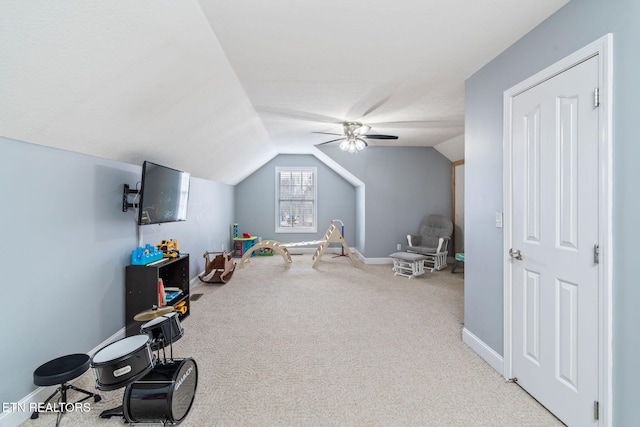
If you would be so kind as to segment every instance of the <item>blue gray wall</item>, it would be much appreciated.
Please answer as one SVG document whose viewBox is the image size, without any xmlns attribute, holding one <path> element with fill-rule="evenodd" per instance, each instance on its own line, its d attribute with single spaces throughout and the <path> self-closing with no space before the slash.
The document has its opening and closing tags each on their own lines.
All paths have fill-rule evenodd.
<svg viewBox="0 0 640 427">
<path fill-rule="evenodd" d="M 244 180 L 235 187 L 235 217 L 238 224 L 240 233 L 246 232 L 252 235 L 285 243 L 318 240 L 322 238 L 330 225 L 332 219 L 339 219 L 345 223 L 345 240 L 349 246 L 353 247 L 356 240 L 356 202 L 354 186 L 312 155 L 279 155 L 266 164 Z M 317 167 L 318 228 L 316 233 L 275 233 L 275 167 Z"/>
<path fill-rule="evenodd" d="M 138 231 L 133 212 L 122 213 L 122 188 L 125 183 L 134 186 L 141 178 L 141 165 L 131 165 L 12 140 L 0 137 L 0 223 L 2 227 L 3 254 L 0 258 L 2 301 L 2 324 L 0 332 L 0 402 L 18 402 L 34 390 L 32 373 L 40 364 L 59 356 L 76 352 L 88 352 L 124 327 L 124 269 L 130 262 L 130 251 L 138 246 Z M 190 272 L 191 278 L 204 269 L 202 254 L 207 250 L 217 250 L 229 241 L 229 225 L 233 220 L 233 186 L 192 178 L 187 222 L 142 227 L 144 243 L 156 244 L 163 239 L 178 238 L 182 251 L 191 254 Z"/>
<path fill-rule="evenodd" d="M 433 148 L 415 147 L 373 147 L 356 155 L 345 153 L 337 147 L 323 147 L 322 151 L 365 184 L 355 188 L 312 155 L 279 155 L 235 187 L 236 216 L 241 232 L 245 231 L 251 234 L 284 242 L 320 239 L 332 218 L 341 219 L 345 224 L 346 241 L 367 258 L 385 258 L 396 250 L 396 244 L 401 243 L 406 248 L 406 234 L 417 232 L 422 218 L 430 212 L 451 216 L 451 162 Z M 317 235 L 274 233 L 275 166 L 318 166 L 319 179 L 319 226 Z"/>
<path fill-rule="evenodd" d="M 367 258 L 386 258 L 390 254 L 397 251 L 396 246 L 399 242 L 404 250 L 407 244 L 406 235 L 417 233 L 422 219 L 425 215 L 435 213 L 451 217 L 451 162 L 432 147 L 372 147 L 354 155 L 342 151 L 336 146 L 325 146 L 321 150 L 363 182 L 364 189 L 358 189 L 358 225 L 360 232 L 358 250 Z"/>
<path fill-rule="evenodd" d="M 503 354 L 503 320 L 502 315 L 503 283 L 503 231 L 495 228 L 494 213 L 502 210 L 502 95 L 505 90 L 608 33 L 613 33 L 614 40 L 613 171 L 613 229 L 614 262 L 613 269 L 613 419 L 616 426 L 638 425 L 637 402 L 640 391 L 640 365 L 637 358 L 640 353 L 640 336 L 636 329 L 640 322 L 640 289 L 637 270 L 637 243 L 640 239 L 640 223 L 637 219 L 640 206 L 638 195 L 640 146 L 637 141 L 637 119 L 640 94 L 640 57 L 637 50 L 640 37 L 640 3 L 636 0 L 574 0 L 468 79 L 466 85 L 465 141 L 466 197 L 465 327 L 499 354 Z"/>
</svg>

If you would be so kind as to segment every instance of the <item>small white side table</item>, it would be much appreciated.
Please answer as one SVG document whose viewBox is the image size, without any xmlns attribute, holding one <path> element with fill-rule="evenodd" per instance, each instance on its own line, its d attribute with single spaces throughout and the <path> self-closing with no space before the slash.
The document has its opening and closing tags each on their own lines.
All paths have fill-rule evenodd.
<svg viewBox="0 0 640 427">
<path fill-rule="evenodd" d="M 388 255 L 393 259 L 394 265 L 393 270 L 395 275 L 411 278 L 425 274 L 424 267 L 424 261 L 428 258 L 425 256 L 420 254 L 405 252 L 398 252 Z"/>
</svg>

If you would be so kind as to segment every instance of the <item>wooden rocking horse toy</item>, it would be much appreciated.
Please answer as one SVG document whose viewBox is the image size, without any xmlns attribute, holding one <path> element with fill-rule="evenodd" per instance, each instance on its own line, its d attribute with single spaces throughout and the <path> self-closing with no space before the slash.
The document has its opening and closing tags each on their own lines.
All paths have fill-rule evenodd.
<svg viewBox="0 0 640 427">
<path fill-rule="evenodd" d="M 203 256 L 205 259 L 205 271 L 202 275 L 198 276 L 201 281 L 207 283 L 226 283 L 231 279 L 236 266 L 236 264 L 225 250 L 224 252 L 205 252 Z M 209 256 L 216 253 L 216 255 L 212 260 Z"/>
</svg>

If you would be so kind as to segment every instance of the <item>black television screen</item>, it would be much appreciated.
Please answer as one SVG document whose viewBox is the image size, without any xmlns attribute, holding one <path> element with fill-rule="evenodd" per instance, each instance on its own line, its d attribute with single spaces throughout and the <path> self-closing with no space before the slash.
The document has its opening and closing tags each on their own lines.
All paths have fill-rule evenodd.
<svg viewBox="0 0 640 427">
<path fill-rule="evenodd" d="M 186 220 L 187 215 L 190 175 L 189 173 L 145 161 L 142 170 L 142 178 L 138 214 L 138 224 L 142 225 L 181 221 Z"/>
</svg>

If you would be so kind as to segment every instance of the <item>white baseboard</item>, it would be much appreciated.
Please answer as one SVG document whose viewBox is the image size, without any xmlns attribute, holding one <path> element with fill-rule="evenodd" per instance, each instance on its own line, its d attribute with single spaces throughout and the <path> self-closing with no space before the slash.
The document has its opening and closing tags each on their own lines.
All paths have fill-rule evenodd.
<svg viewBox="0 0 640 427">
<path fill-rule="evenodd" d="M 364 263 L 366 264 L 366 260 L 359 251 L 355 248 L 350 248 L 351 251 L 353 255 L 359 262 Z"/>
<path fill-rule="evenodd" d="M 202 285 L 204 283 L 198 277 L 205 274 L 205 271 L 203 271 L 199 273 L 193 278 L 189 281 L 189 287 L 190 291 L 197 287 Z"/>
<path fill-rule="evenodd" d="M 46 387 L 39 387 L 26 396 L 6 411 L 0 413 L 0 427 L 16 427 L 28 420 L 32 413 L 29 409 L 33 404 L 42 403 L 55 391 L 58 386 L 50 386 Z M 126 336 L 124 327 L 91 350 L 87 354 L 92 357 L 95 353 L 108 344 Z"/>
<path fill-rule="evenodd" d="M 358 260 L 359 261 L 364 264 L 393 264 L 393 260 L 392 259 L 388 257 L 374 258 L 367 258 L 362 255 L 357 249 L 353 248 L 351 248 L 351 250 L 353 254 Z"/>
<path fill-rule="evenodd" d="M 365 264 L 393 264 L 393 259 L 388 257 L 380 257 L 378 258 L 365 258 L 364 261 Z"/>
<path fill-rule="evenodd" d="M 0 427 L 17 427 L 30 418 L 32 413 L 29 408 L 30 408 L 32 403 L 36 403 L 43 402 L 56 390 L 57 386 L 52 386 L 48 387 L 40 387 L 36 389 L 16 403 L 12 403 L 10 408 L 3 407 L 3 409 L 9 409 L 0 414 Z M 9 403 L 7 402 L 3 402 L 3 406 Z"/>
<path fill-rule="evenodd" d="M 496 352 L 490 347 L 476 336 L 465 328 L 463 328 L 462 335 L 462 341 L 467 345 L 495 370 L 501 375 L 504 376 L 504 358 Z"/>
</svg>

